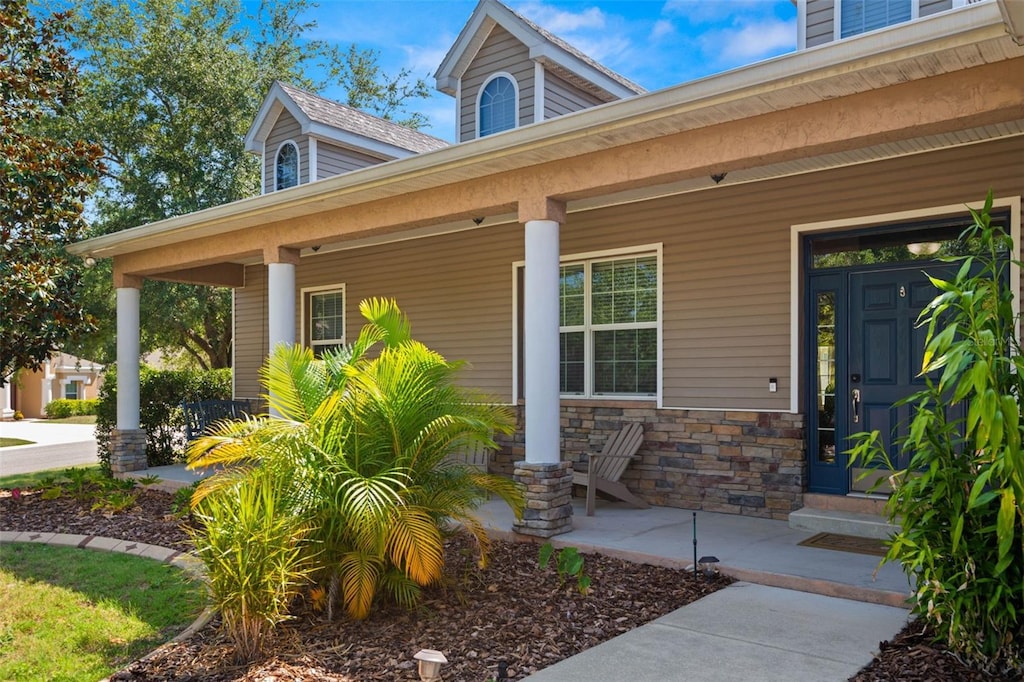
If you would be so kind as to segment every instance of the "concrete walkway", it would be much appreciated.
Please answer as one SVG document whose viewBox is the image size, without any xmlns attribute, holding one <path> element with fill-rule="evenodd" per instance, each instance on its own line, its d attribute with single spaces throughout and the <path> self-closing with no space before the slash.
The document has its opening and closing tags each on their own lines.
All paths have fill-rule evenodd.
<svg viewBox="0 0 1024 682">
<path fill-rule="evenodd" d="M 30 473 L 39 471 L 77 466 L 89 466 L 98 464 L 95 425 L 69 424 L 55 424 L 42 420 L 0 421 L 0 437 L 32 440 L 33 444 L 0 448 L 0 476 Z"/>
</svg>

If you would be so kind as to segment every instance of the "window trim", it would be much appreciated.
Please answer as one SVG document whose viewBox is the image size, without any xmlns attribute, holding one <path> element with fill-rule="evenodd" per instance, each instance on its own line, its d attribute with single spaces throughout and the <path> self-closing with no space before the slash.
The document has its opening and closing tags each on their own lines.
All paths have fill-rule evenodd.
<svg viewBox="0 0 1024 682">
<path fill-rule="evenodd" d="M 911 18 L 906 22 L 899 22 L 899 24 L 891 24 L 887 26 L 851 35 L 844 38 L 842 36 L 842 5 L 845 0 L 835 0 L 833 12 L 833 41 L 847 40 L 879 31 L 897 25 L 912 22 L 918 19 L 920 15 L 920 4 L 921 0 L 910 0 L 911 10 Z"/>
<path fill-rule="evenodd" d="M 560 255 L 560 267 L 571 263 L 602 261 L 652 256 L 656 258 L 658 272 L 656 290 L 657 321 L 655 325 L 657 342 L 656 390 L 654 395 L 624 394 L 593 394 L 593 359 L 592 334 L 587 335 L 586 343 L 585 392 L 581 394 L 560 394 L 560 401 L 624 401 L 647 402 L 655 401 L 658 408 L 663 407 L 664 343 L 663 331 L 664 325 L 664 272 L 663 243 L 659 242 L 627 247 Z M 522 388 L 520 384 L 521 364 L 520 294 L 519 289 L 520 273 L 525 267 L 525 260 L 512 262 L 512 403 L 519 401 Z M 590 285 L 587 281 L 586 288 L 589 294 Z M 638 328 L 633 325 L 625 325 L 630 328 Z M 611 328 L 603 324 L 601 328 Z"/>
<path fill-rule="evenodd" d="M 288 139 L 279 144 L 273 158 L 273 182 L 271 191 L 280 191 L 301 185 L 301 153 L 298 144 L 293 139 Z M 281 151 L 286 145 L 290 145 L 295 149 L 296 155 L 296 184 L 290 187 L 278 189 L 278 161 Z"/>
<path fill-rule="evenodd" d="M 347 308 L 348 300 L 345 282 L 311 287 L 305 287 L 300 290 L 300 302 L 301 306 L 300 319 L 301 343 L 303 347 L 312 349 L 315 353 L 317 345 L 328 345 L 345 344 L 348 330 L 347 321 Z M 325 340 L 314 344 L 312 338 L 312 329 L 307 326 L 312 323 L 312 296 L 317 295 L 329 294 L 339 292 L 342 296 L 343 313 L 342 318 L 342 339 Z"/>
<path fill-rule="evenodd" d="M 476 101 L 474 111 L 476 140 L 485 135 L 481 135 L 481 113 L 480 111 L 483 94 L 489 84 L 499 78 L 505 78 L 509 80 L 513 86 L 514 98 L 514 122 L 512 127 L 486 134 L 488 136 L 516 129 L 520 127 L 520 91 L 517 79 L 512 74 L 502 71 L 490 75 L 480 86 L 476 94 Z"/>
<path fill-rule="evenodd" d="M 82 400 L 84 395 L 84 381 L 76 378 L 69 378 L 62 382 L 63 394 L 62 398 L 66 400 Z M 75 398 L 68 397 L 68 389 L 74 386 L 75 392 Z"/>
</svg>

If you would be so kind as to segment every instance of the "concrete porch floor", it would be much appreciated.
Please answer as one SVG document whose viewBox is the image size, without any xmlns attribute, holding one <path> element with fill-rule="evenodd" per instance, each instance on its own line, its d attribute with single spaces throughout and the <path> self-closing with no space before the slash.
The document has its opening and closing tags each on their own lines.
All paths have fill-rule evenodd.
<svg viewBox="0 0 1024 682">
<path fill-rule="evenodd" d="M 738 579 L 753 583 L 898 607 L 902 607 L 912 588 L 899 567 L 894 565 L 879 566 L 879 557 L 803 546 L 797 544 L 813 535 L 812 531 L 793 529 L 784 521 L 696 511 L 698 557 L 709 555 L 719 558 L 719 570 Z M 583 498 L 574 501 L 573 531 L 551 539 L 556 546 L 574 546 L 583 551 L 599 552 L 641 562 L 680 567 L 693 567 L 693 511 L 656 506 L 645 510 L 632 509 L 620 504 L 599 500 L 595 516 L 586 517 Z M 162 481 L 154 487 L 168 491 L 189 485 L 212 472 L 191 472 L 179 464 L 126 474 L 136 478 L 149 475 L 159 476 Z M 513 516 L 509 508 L 496 497 L 479 509 L 478 516 L 497 537 L 524 539 L 511 531 Z"/>
</svg>

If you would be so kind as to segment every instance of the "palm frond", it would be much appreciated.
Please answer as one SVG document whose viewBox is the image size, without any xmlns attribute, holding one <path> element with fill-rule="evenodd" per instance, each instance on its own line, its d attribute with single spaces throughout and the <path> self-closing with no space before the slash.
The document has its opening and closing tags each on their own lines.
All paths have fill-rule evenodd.
<svg viewBox="0 0 1024 682">
<path fill-rule="evenodd" d="M 327 374 L 323 363 L 315 358 L 311 349 L 296 345 L 289 346 L 282 344 L 274 349 L 260 370 L 260 380 L 267 392 L 264 397 L 271 409 L 281 417 L 300 422 L 308 421 L 328 390 Z"/>
<path fill-rule="evenodd" d="M 384 332 L 384 338 L 382 339 L 387 346 L 394 346 L 405 342 L 411 339 L 411 323 L 407 316 L 401 311 L 394 299 L 372 298 L 360 302 L 360 314 L 369 322 L 368 326 Z"/>
<path fill-rule="evenodd" d="M 358 620 L 366 618 L 369 614 L 383 568 L 381 561 L 377 557 L 356 551 L 345 553 L 339 563 L 338 572 L 340 577 L 341 591 L 345 608 L 351 617 Z"/>
<path fill-rule="evenodd" d="M 443 540 L 434 519 L 422 509 L 407 507 L 399 507 L 392 516 L 387 544 L 387 553 L 390 560 L 407 574 L 410 579 L 421 585 L 427 585 L 436 581 L 442 574 L 444 565 L 443 550 Z"/>
<path fill-rule="evenodd" d="M 382 575 L 380 582 L 380 591 L 388 595 L 399 605 L 407 609 L 412 609 L 417 603 L 421 594 L 420 586 L 399 570 L 393 568 Z"/>
</svg>

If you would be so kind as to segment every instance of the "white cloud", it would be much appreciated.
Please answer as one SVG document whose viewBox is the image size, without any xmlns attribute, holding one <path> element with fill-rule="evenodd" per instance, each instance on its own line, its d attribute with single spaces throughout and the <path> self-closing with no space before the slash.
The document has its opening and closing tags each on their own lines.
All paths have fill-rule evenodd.
<svg viewBox="0 0 1024 682">
<path fill-rule="evenodd" d="M 443 60 L 454 38 L 445 35 L 442 39 L 432 41 L 432 44 L 416 45 L 405 44 L 401 46 L 406 56 L 406 67 L 414 74 L 421 77 L 427 73 L 431 78 Z"/>
<path fill-rule="evenodd" d="M 655 41 L 672 34 L 675 33 L 675 27 L 673 23 L 666 19 L 659 19 L 654 24 L 650 33 L 650 39 Z"/>
<path fill-rule="evenodd" d="M 606 15 L 597 7 L 591 7 L 579 12 L 572 12 L 541 2 L 534 1 L 515 5 L 515 10 L 522 14 L 541 26 L 557 35 L 565 34 L 587 29 L 603 29 L 606 24 Z"/>
<path fill-rule="evenodd" d="M 702 34 L 699 38 L 703 53 L 714 56 L 717 62 L 732 65 L 746 64 L 758 59 L 776 55 L 795 48 L 796 38 L 796 22 L 771 19 L 763 21 L 709 31 Z"/>
</svg>

